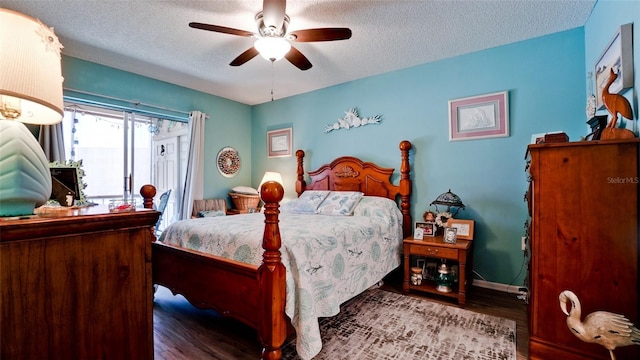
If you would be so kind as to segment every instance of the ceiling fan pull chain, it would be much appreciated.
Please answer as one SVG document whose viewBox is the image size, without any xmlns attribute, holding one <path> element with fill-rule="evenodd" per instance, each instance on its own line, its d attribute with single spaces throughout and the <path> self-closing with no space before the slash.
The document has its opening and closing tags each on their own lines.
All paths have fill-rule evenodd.
<svg viewBox="0 0 640 360">
<path fill-rule="evenodd" d="M 271 101 L 274 101 L 273 95 L 274 81 L 274 60 L 271 60 L 271 74 L 272 72 L 271 80 L 272 84 L 271 85 Z"/>
</svg>

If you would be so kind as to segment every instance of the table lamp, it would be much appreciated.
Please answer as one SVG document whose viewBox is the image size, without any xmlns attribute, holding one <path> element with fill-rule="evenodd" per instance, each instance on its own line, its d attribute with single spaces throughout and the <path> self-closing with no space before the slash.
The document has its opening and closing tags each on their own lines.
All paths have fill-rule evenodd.
<svg viewBox="0 0 640 360">
<path fill-rule="evenodd" d="M 448 191 L 439 195 L 430 205 L 436 205 L 436 211 L 438 211 L 437 205 L 443 205 L 447 207 L 446 212 L 450 213 L 452 207 L 457 208 L 454 214 L 451 215 L 455 217 L 460 209 L 465 209 L 465 205 L 462 202 L 459 196 L 451 192 L 450 188 Z"/>
<path fill-rule="evenodd" d="M 35 19 L 14 11 L 0 8 L 0 216 L 16 216 L 33 214 L 34 208 L 45 203 L 51 196 L 52 184 L 49 163 L 39 143 L 23 123 L 50 125 L 61 122 L 63 114 L 63 105 L 61 65 L 61 45 L 53 30 Z"/>
<path fill-rule="evenodd" d="M 262 179 L 258 188 L 259 192 L 261 188 L 264 183 L 269 181 L 273 181 L 277 182 L 281 185 L 283 185 L 283 180 L 281 174 L 278 172 L 276 172 L 266 171 Z"/>
</svg>

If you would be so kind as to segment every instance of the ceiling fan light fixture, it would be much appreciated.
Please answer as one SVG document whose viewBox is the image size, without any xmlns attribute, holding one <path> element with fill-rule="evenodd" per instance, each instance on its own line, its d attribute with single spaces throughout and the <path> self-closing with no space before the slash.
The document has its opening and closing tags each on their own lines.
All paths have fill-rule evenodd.
<svg viewBox="0 0 640 360">
<path fill-rule="evenodd" d="M 273 61 L 277 61 L 283 58 L 291 49 L 291 45 L 286 39 L 278 37 L 262 37 L 255 41 L 254 46 L 261 56 L 268 60 Z"/>
</svg>

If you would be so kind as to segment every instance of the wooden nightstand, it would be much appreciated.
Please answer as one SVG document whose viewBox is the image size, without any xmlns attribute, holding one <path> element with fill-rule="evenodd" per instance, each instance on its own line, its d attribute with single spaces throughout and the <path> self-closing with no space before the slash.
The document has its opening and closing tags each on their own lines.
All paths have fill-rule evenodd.
<svg viewBox="0 0 640 360">
<path fill-rule="evenodd" d="M 408 292 L 414 290 L 432 293 L 457 299 L 459 306 L 464 307 L 466 300 L 466 294 L 469 288 L 471 282 L 466 280 L 471 278 L 473 241 L 458 239 L 456 243 L 452 244 L 443 242 L 442 237 L 427 237 L 422 240 L 414 240 L 411 236 L 404 239 L 403 243 L 404 265 L 403 291 Z M 458 286 L 454 288 L 452 292 L 446 293 L 437 291 L 435 282 L 424 279 L 421 285 L 412 285 L 409 280 L 411 263 L 410 262 L 411 256 L 429 258 L 438 260 L 443 259 L 451 260 L 458 263 Z"/>
</svg>

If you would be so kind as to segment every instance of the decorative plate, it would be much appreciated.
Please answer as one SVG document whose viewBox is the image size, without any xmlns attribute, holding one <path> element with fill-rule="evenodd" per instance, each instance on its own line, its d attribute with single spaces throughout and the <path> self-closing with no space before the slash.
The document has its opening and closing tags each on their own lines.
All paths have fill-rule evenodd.
<svg viewBox="0 0 640 360">
<path fill-rule="evenodd" d="M 220 173 L 225 177 L 229 178 L 233 177 L 237 174 L 240 169 L 241 164 L 239 156 L 237 150 L 231 147 L 224 147 L 218 152 L 217 159 L 217 167 Z"/>
</svg>

